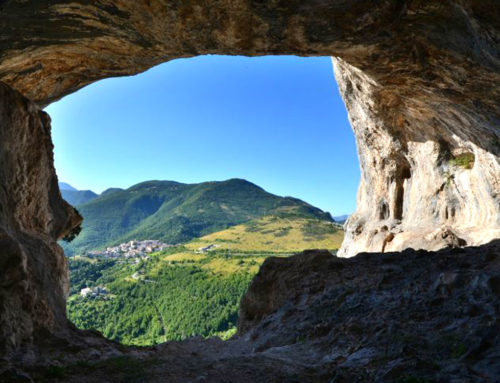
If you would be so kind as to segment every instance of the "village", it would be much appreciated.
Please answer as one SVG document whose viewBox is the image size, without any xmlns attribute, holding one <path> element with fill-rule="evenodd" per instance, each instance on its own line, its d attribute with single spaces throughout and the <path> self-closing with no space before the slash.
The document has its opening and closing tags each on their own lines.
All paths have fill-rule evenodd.
<svg viewBox="0 0 500 383">
<path fill-rule="evenodd" d="M 141 241 L 133 240 L 113 247 L 108 247 L 104 250 L 91 251 L 87 253 L 87 257 L 92 258 L 121 259 L 121 258 L 130 260 L 134 263 L 140 263 L 141 260 L 146 261 L 150 259 L 149 254 L 161 251 L 167 248 L 175 247 L 157 240 L 145 240 Z M 86 287 L 80 290 L 80 297 L 87 299 L 109 299 L 110 295 L 106 287 L 100 286 L 95 287 Z M 132 279 L 149 283 L 155 283 L 154 281 L 145 279 L 142 272 L 136 271 L 131 277 Z M 219 246 L 211 244 L 200 248 L 194 253 L 206 253 L 214 250 Z"/>
<path fill-rule="evenodd" d="M 163 243 L 157 240 L 145 240 L 141 241 L 133 240 L 126 243 L 123 243 L 117 246 L 112 247 L 108 247 L 104 250 L 100 251 L 91 251 L 86 255 L 91 258 L 96 257 L 102 257 L 110 259 L 117 258 L 141 258 L 147 260 L 149 254 L 160 251 L 175 246 Z"/>
<path fill-rule="evenodd" d="M 104 250 L 91 251 L 87 253 L 87 257 L 92 258 L 121 259 L 119 258 L 132 259 L 136 263 L 140 263 L 141 259 L 145 261 L 150 259 L 149 254 L 161 251 L 167 248 L 173 247 L 173 245 L 166 244 L 157 240 L 145 240 L 141 241 L 134 240 L 112 247 L 108 247 Z M 109 296 L 109 292 L 106 287 L 98 286 L 93 288 L 88 287 L 81 289 L 80 296 L 87 299 L 91 298 L 96 299 L 107 299 Z M 139 279 L 139 274 L 137 273 L 132 277 L 135 279 Z"/>
</svg>

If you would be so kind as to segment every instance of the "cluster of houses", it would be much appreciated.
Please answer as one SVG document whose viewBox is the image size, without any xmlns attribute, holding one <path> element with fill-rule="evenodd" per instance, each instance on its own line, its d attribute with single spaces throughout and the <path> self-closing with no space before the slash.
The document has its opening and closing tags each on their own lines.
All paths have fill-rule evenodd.
<svg viewBox="0 0 500 383">
<path fill-rule="evenodd" d="M 196 252 L 197 253 L 207 253 L 207 252 L 215 249 L 219 245 L 211 244 L 210 245 L 203 247 L 199 248 Z"/>
<path fill-rule="evenodd" d="M 88 252 L 87 256 L 92 257 L 117 258 L 148 258 L 148 254 L 160 251 L 173 246 L 168 244 L 163 243 L 157 240 L 145 240 L 141 241 L 133 240 L 132 241 L 118 245 L 119 246 L 109 247 L 101 251 L 92 251 Z"/>
<path fill-rule="evenodd" d="M 94 298 L 103 297 L 108 295 L 108 290 L 104 287 L 99 286 L 97 287 L 89 288 L 85 288 L 81 289 L 80 294 L 82 297 L 87 298 Z"/>
</svg>

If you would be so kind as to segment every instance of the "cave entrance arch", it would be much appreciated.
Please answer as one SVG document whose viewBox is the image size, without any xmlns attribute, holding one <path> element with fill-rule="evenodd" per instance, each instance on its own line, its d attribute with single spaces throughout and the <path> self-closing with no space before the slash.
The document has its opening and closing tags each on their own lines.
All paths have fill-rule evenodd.
<svg viewBox="0 0 500 383">
<path fill-rule="evenodd" d="M 352 212 L 359 179 L 359 167 L 352 130 L 347 120 L 345 107 L 336 87 L 331 58 L 266 57 L 254 58 L 219 56 L 203 56 L 168 62 L 138 76 L 99 81 L 45 108 L 51 117 L 56 171 L 60 181 L 98 191 L 92 186 L 104 182 L 102 188 L 135 186 L 135 195 L 146 192 L 135 184 L 146 185 L 145 181 L 162 179 L 190 183 L 238 178 L 247 179 L 271 193 L 299 198 L 336 215 Z M 262 228 L 256 224 L 252 230 L 253 235 L 281 226 L 274 243 L 283 243 L 292 224 L 296 245 L 264 250 L 261 245 L 247 251 L 235 245 L 216 244 L 231 251 L 229 259 L 219 251 L 204 255 L 195 250 L 208 244 L 167 250 L 168 256 L 144 255 L 128 258 L 123 254 L 94 252 L 105 245 L 114 246 L 134 240 L 157 240 L 172 244 L 194 240 L 158 231 L 158 223 L 138 233 L 133 230 L 139 224 L 133 220 L 144 213 L 141 222 L 159 221 L 163 210 L 163 202 L 148 204 L 156 197 L 160 202 L 162 194 L 149 194 L 143 210 L 138 209 L 139 201 L 134 199 L 134 210 L 122 194 L 109 202 L 114 189 L 104 191 L 108 202 L 72 203 L 84 218 L 81 233 L 69 243 L 60 243 L 69 259 L 70 293 L 67 306 L 69 319 L 81 329 L 96 328 L 108 338 L 128 344 L 150 345 L 193 335 L 218 335 L 225 338 L 234 333 L 240 299 L 262 259 L 273 255 L 289 255 L 313 248 L 336 250 L 341 244 L 341 228 L 310 223 L 306 237 L 297 228 L 300 220 L 277 221 Z M 163 222 L 167 230 L 178 233 L 197 230 L 204 218 L 201 211 L 199 221 L 192 217 L 193 224 L 176 231 Z M 320 239 L 314 236 L 315 230 L 332 228 L 332 232 Z M 223 261 L 236 271 L 231 275 L 223 275 Z M 77 193 L 62 190 L 63 199 Z M 229 197 L 225 209 L 236 207 Z M 128 212 L 126 223 L 118 211 Z M 199 286 L 203 286 L 207 293 L 199 295 Z M 245 224 L 241 218 L 231 217 L 240 220 L 233 226 Z M 152 188 L 167 187 L 158 182 Z M 134 235 L 123 239 L 131 231 Z"/>
<path fill-rule="evenodd" d="M 334 56 L 337 78 L 356 136 L 362 169 L 357 211 L 347 223 L 347 237 L 341 253 L 347 256 L 366 250 L 399 250 L 409 246 L 430 248 L 485 243 L 500 235 L 500 160 L 499 103 L 500 67 L 498 55 L 498 7 L 495 0 L 446 2 L 440 0 L 420 1 L 245 1 L 100 1 L 96 2 L 49 0 L 41 2 L 8 1 L 2 4 L 1 23 L 4 35 L 0 49 L 0 62 L 2 133 L 0 215 L 1 237 L 4 252 L 1 296 L 2 306 L 1 351 L 9 353 L 40 342 L 39 335 L 72 332 L 65 315 L 65 295 L 68 285 L 66 264 L 55 242 L 79 224 L 79 216 L 61 200 L 53 167 L 49 118 L 38 108 L 101 78 L 137 73 L 171 59 L 211 53 L 248 55 L 293 54 L 308 56 Z"/>
</svg>

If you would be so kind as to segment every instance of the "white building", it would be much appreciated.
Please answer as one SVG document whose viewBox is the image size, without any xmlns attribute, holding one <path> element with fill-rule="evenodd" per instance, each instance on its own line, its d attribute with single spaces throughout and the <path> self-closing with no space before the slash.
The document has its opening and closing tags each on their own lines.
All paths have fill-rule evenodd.
<svg viewBox="0 0 500 383">
<path fill-rule="evenodd" d="M 87 296 L 92 294 L 92 292 L 93 292 L 91 288 L 84 288 L 83 290 L 82 288 L 80 293 L 82 297 L 87 297 Z"/>
<path fill-rule="evenodd" d="M 81 289 L 81 293 L 80 291 L 81 296 L 85 298 L 90 297 L 95 297 L 107 295 L 108 293 L 107 289 L 105 287 L 97 286 L 98 287 L 91 288 L 87 288 Z"/>
</svg>

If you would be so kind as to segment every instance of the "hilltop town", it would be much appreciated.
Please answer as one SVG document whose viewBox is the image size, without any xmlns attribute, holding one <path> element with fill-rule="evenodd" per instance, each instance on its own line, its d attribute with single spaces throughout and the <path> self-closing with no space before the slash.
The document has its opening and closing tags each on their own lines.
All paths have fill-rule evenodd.
<svg viewBox="0 0 500 383">
<path fill-rule="evenodd" d="M 104 250 L 91 251 L 86 255 L 89 257 L 102 257 L 110 259 L 117 258 L 140 258 L 147 259 L 150 253 L 161 251 L 175 245 L 166 244 L 156 240 L 145 240 L 141 241 L 134 240 L 112 247 L 108 247 Z"/>
</svg>

